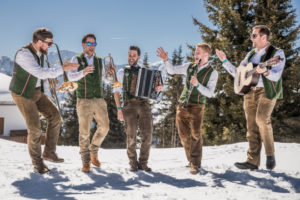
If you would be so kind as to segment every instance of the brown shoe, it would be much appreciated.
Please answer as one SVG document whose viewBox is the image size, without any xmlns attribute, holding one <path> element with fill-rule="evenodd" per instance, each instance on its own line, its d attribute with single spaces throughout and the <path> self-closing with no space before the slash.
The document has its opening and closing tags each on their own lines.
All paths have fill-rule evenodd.
<svg viewBox="0 0 300 200">
<path fill-rule="evenodd" d="M 186 168 L 191 168 L 191 164 L 192 165 L 190 161 L 186 166 Z"/>
<path fill-rule="evenodd" d="M 138 171 L 138 169 L 137 165 L 130 165 L 129 171 L 134 172 Z"/>
<path fill-rule="evenodd" d="M 52 153 L 46 152 L 44 152 L 42 156 L 43 159 L 49 161 L 57 163 L 61 163 L 65 161 L 64 160 L 63 158 L 59 158 L 55 152 L 50 152 Z"/>
<path fill-rule="evenodd" d="M 44 164 L 43 160 L 39 161 L 34 165 L 34 172 L 42 174 L 48 173 L 50 171 L 48 167 Z"/>
<path fill-rule="evenodd" d="M 190 171 L 191 175 L 192 173 L 193 175 L 198 173 L 199 171 L 198 167 L 193 165 L 192 164 Z"/>
<path fill-rule="evenodd" d="M 101 164 L 99 160 L 98 161 L 98 156 L 96 155 L 90 155 L 91 162 L 94 166 L 99 167 L 101 166 Z"/>
<path fill-rule="evenodd" d="M 139 162 L 138 167 L 138 169 L 141 170 L 148 172 L 152 171 L 152 169 L 148 167 L 146 163 L 140 164 Z"/>
<path fill-rule="evenodd" d="M 84 165 L 83 166 L 81 170 L 81 171 L 85 173 L 90 173 L 91 171 L 90 166 L 90 162 L 86 162 L 82 164 Z"/>
</svg>

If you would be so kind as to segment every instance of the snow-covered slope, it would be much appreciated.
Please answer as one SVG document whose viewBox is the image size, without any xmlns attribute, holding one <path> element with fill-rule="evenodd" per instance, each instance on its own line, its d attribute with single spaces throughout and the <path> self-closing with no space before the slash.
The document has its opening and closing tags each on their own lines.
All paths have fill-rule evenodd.
<svg viewBox="0 0 300 200">
<path fill-rule="evenodd" d="M 247 143 L 241 143 L 220 146 L 204 147 L 202 169 L 197 175 L 191 175 L 185 166 L 187 162 L 182 148 L 170 149 L 151 149 L 149 163 L 154 172 L 147 173 L 142 171 L 135 173 L 128 171 L 128 160 L 125 149 L 100 149 L 99 157 L 102 164 L 101 168 L 93 168 L 93 173 L 87 174 L 80 172 L 81 162 L 78 147 L 59 146 L 57 150 L 59 155 L 65 158 L 65 162 L 60 164 L 45 162 L 51 170 L 50 174 L 43 175 L 32 173 L 32 168 L 26 145 L 7 141 L 0 139 L 0 191 L 1 199 L 46 199 L 69 200 L 80 199 L 84 200 L 113 199 L 152 199 L 159 200 L 163 199 L 212 200 L 235 199 L 251 200 L 264 199 L 292 200 L 300 199 L 300 144 L 293 144 L 275 143 L 276 150 L 277 166 L 274 171 L 265 170 L 265 156 L 262 156 L 262 165 L 260 170 L 254 171 L 241 171 L 232 166 L 235 161 L 243 161 L 246 155 Z"/>
</svg>

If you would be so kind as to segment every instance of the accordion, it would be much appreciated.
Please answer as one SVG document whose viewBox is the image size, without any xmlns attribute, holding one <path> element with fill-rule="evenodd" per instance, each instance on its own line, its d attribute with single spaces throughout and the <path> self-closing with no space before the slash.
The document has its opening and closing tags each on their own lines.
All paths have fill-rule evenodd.
<svg viewBox="0 0 300 200">
<path fill-rule="evenodd" d="M 135 91 L 135 96 L 138 97 L 143 97 L 156 100 L 160 94 L 160 92 L 156 92 L 155 89 L 155 87 L 162 84 L 163 83 L 162 80 L 161 71 L 157 70 L 152 70 L 145 68 L 139 68 L 138 73 Z"/>
</svg>

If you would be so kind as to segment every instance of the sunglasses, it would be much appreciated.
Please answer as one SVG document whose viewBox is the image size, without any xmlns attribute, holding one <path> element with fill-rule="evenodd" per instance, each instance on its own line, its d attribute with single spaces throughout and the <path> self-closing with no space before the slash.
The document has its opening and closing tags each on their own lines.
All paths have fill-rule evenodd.
<svg viewBox="0 0 300 200">
<path fill-rule="evenodd" d="M 53 42 L 47 42 L 43 40 L 40 40 L 45 43 L 50 47 L 52 46 Z"/>
<path fill-rule="evenodd" d="M 96 42 L 92 43 L 90 42 L 86 42 L 86 45 L 89 46 L 96 46 L 98 44 Z"/>
<path fill-rule="evenodd" d="M 262 36 L 260 35 L 262 34 L 251 34 L 251 38 L 255 39 L 258 35 Z"/>
</svg>

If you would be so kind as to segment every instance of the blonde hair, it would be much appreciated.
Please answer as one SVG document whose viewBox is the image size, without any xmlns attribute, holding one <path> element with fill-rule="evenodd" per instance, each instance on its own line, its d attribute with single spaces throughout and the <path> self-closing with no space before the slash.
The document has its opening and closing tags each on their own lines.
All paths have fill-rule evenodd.
<svg viewBox="0 0 300 200">
<path fill-rule="evenodd" d="M 195 46 L 199 48 L 200 48 L 206 52 L 210 55 L 211 53 L 211 48 L 209 44 L 205 43 L 199 43 Z"/>
</svg>

